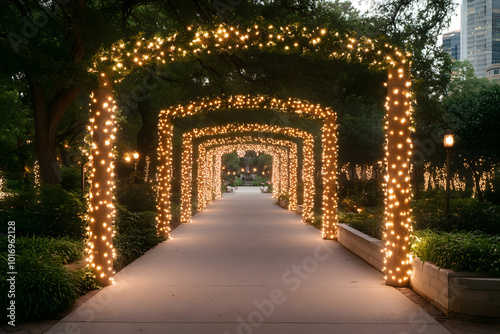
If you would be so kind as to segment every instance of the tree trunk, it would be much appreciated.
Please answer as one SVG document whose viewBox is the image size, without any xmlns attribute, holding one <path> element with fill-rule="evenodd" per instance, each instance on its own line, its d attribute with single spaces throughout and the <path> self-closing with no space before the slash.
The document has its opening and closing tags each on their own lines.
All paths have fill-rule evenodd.
<svg viewBox="0 0 500 334">
<path fill-rule="evenodd" d="M 61 182 L 60 174 L 59 174 L 55 141 L 58 126 L 67 107 L 77 98 L 81 91 L 81 87 L 72 87 L 59 90 L 48 105 L 44 91 L 39 79 L 33 76 L 27 75 L 31 91 L 33 95 L 35 114 L 35 150 L 38 160 L 42 181 L 47 184 L 57 184 Z"/>
<path fill-rule="evenodd" d="M 149 103 L 146 102 L 138 104 L 138 109 L 141 116 L 142 122 L 142 126 L 139 131 L 137 135 L 137 146 L 139 154 L 138 169 L 143 175 L 145 174 L 146 162 L 146 157 L 151 154 L 150 159 L 152 161 L 156 161 L 155 148 L 155 137 L 157 130 L 157 120 L 154 113 L 152 113 L 149 107 Z M 150 167 L 150 174 L 155 172 Z"/>
</svg>

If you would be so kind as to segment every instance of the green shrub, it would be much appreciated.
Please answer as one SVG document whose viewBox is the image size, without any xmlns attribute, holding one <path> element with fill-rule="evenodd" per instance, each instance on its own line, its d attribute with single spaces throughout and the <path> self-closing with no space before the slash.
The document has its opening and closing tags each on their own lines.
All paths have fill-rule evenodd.
<svg viewBox="0 0 500 334">
<path fill-rule="evenodd" d="M 101 288 L 96 280 L 93 272 L 90 267 L 83 267 L 78 269 L 73 272 L 73 276 L 77 286 L 79 295 L 83 295 L 90 291 Z"/>
<path fill-rule="evenodd" d="M 85 251 L 85 246 L 83 242 L 72 240 L 66 237 L 62 238 L 48 238 L 32 236 L 33 237 L 19 237 L 15 239 L 17 255 L 27 251 L 31 251 L 41 256 L 52 257 L 59 257 L 61 263 L 65 264 L 77 261 L 82 259 Z M 0 239 L 0 252 L 6 252 L 8 242 L 6 237 Z"/>
<path fill-rule="evenodd" d="M 152 211 L 156 211 L 156 194 L 154 190 L 150 184 L 142 183 L 134 183 L 122 182 L 117 185 L 116 193 L 116 197 L 118 204 L 122 205 L 128 209 L 126 210 L 133 212 Z"/>
<path fill-rule="evenodd" d="M 471 232 L 478 231 L 493 235 L 500 234 L 500 207 L 487 202 L 481 202 L 476 199 L 464 198 L 454 199 L 450 201 L 450 213 L 448 216 L 444 210 L 445 205 L 443 196 L 435 196 L 437 197 L 419 200 L 412 203 L 413 217 L 415 230 L 429 229 L 448 232 L 457 231 L 467 231 Z"/>
<path fill-rule="evenodd" d="M 0 220 L 4 222 L 12 221 L 16 221 L 16 235 L 21 236 L 29 236 L 33 235 L 51 237 L 67 236 L 74 239 L 80 240 L 84 238 L 86 224 L 84 220 L 86 209 L 83 200 L 79 198 L 74 194 L 64 190 L 60 185 L 44 185 L 39 187 L 37 192 L 33 191 L 24 192 L 15 196 L 9 197 L 0 203 Z"/>
<path fill-rule="evenodd" d="M 267 178 L 259 176 L 256 176 L 254 180 L 252 182 L 253 186 L 269 186 L 271 182 Z"/>
<path fill-rule="evenodd" d="M 322 215 L 315 215 L 313 219 L 310 223 L 311 225 L 320 230 L 322 229 Z"/>
<path fill-rule="evenodd" d="M 241 178 L 235 178 L 235 186 L 243 186 L 244 182 Z"/>
<path fill-rule="evenodd" d="M 278 200 L 283 200 L 288 201 L 290 197 L 289 196 L 288 194 L 282 194 L 278 196 Z"/>
<path fill-rule="evenodd" d="M 372 237 L 377 239 L 382 240 L 385 227 L 384 222 L 383 209 L 366 209 L 359 213 L 343 212 L 339 212 L 339 222 L 346 224 L 351 227 Z"/>
<path fill-rule="evenodd" d="M 382 205 L 384 197 L 382 190 L 377 179 L 368 180 L 351 180 L 341 179 L 339 182 L 339 194 L 340 202 L 347 200 L 352 203 L 351 206 L 364 207 L 374 207 Z"/>
<path fill-rule="evenodd" d="M 127 265 L 145 253 L 145 252 L 164 240 L 157 235 L 156 216 L 156 212 L 142 212 L 136 213 L 128 211 L 126 208 L 117 206 L 117 215 L 115 221 L 116 236 L 114 239 L 114 244 L 117 254 L 115 261 L 115 269 L 119 270 Z"/>
<path fill-rule="evenodd" d="M 19 274 L 16 277 L 16 320 L 20 322 L 28 320 L 34 320 L 46 318 L 57 314 L 71 307 L 79 295 L 78 293 L 79 289 L 78 284 L 73 273 L 62 265 L 57 257 L 48 257 L 44 254 L 42 255 L 38 254 L 32 250 L 25 249 L 22 253 L 16 256 L 16 270 Z M 0 285 L 0 304 L 3 310 L 5 310 L 9 301 L 7 298 L 8 285 L 6 279 L 8 278 L 4 271 L 0 271 L 1 280 Z M 2 268 L 6 268 L 7 262 L 5 254 L 0 254 L 0 261 Z M 2 322 L 7 322 L 6 312 L 2 312 Z"/>
<path fill-rule="evenodd" d="M 411 238 L 411 250 L 413 255 L 417 256 L 423 261 L 433 261 L 438 267 L 449 269 L 456 271 L 467 271 L 478 272 L 491 275 L 500 276 L 500 236 L 490 236 L 479 234 L 460 232 L 455 233 L 435 232 L 429 230 L 415 231 Z"/>
</svg>

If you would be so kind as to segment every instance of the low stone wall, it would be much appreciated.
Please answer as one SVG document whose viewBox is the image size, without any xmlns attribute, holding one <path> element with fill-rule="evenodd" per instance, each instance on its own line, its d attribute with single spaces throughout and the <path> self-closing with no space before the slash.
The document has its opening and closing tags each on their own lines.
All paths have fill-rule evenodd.
<svg viewBox="0 0 500 334">
<path fill-rule="evenodd" d="M 412 289 L 447 314 L 454 314 L 467 315 L 475 317 L 491 317 L 500 318 L 500 278 L 485 277 L 477 273 L 459 272 L 440 268 L 428 261 L 424 263 L 417 257 L 413 257 L 412 262 L 412 275 L 410 281 Z M 338 224 L 338 241 L 349 250 L 380 271 L 382 272 L 384 256 L 382 242 L 344 224 Z"/>
<path fill-rule="evenodd" d="M 359 231 L 344 224 L 337 224 L 338 238 L 338 242 L 342 244 L 346 248 L 358 256 L 378 270 L 382 271 L 384 264 L 383 243 L 379 240 L 371 237 Z"/>
<path fill-rule="evenodd" d="M 412 289 L 421 295 L 446 313 L 449 314 L 457 313 L 474 316 L 500 317 L 500 278 L 488 278 L 475 273 L 461 272 L 455 272 L 451 270 L 440 268 L 428 261 L 424 263 L 418 258 L 413 258 L 412 263 L 412 272 L 411 283 Z"/>
</svg>

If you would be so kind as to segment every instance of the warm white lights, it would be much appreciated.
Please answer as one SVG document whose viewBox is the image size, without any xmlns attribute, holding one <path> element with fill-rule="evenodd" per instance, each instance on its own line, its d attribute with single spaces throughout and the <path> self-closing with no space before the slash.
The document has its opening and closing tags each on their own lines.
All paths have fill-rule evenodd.
<svg viewBox="0 0 500 334">
<path fill-rule="evenodd" d="M 92 151 L 89 157 L 91 189 L 89 196 L 90 221 L 88 245 L 88 260 L 102 285 L 111 283 L 113 273 L 110 258 L 114 256 L 112 222 L 114 214 L 112 191 L 113 187 L 113 175 L 114 103 L 111 90 L 112 83 L 104 72 L 111 69 L 117 82 L 135 67 L 155 63 L 173 62 L 190 57 L 219 52 L 230 53 L 248 50 L 292 53 L 361 63 L 369 67 L 388 69 L 387 132 L 386 162 L 387 166 L 386 223 L 386 265 L 387 283 L 391 285 L 407 285 L 409 275 L 408 238 L 411 228 L 409 213 L 411 140 L 409 134 L 411 96 L 407 55 L 385 42 L 333 31 L 323 28 L 310 29 L 298 26 L 275 27 L 271 25 L 256 25 L 246 28 L 221 26 L 215 29 L 189 28 L 187 33 L 175 34 L 166 38 L 141 39 L 128 42 L 121 41 L 108 50 L 99 55 L 92 70 L 100 74 L 101 88 L 92 94 L 92 116 L 90 128 L 93 137 Z M 170 121 L 172 117 L 182 117 L 220 109 L 271 109 L 281 112 L 303 114 L 323 120 L 322 146 L 323 206 L 323 238 L 336 238 L 337 204 L 337 161 L 335 114 L 329 109 L 295 99 L 282 100 L 263 96 L 234 96 L 227 98 L 204 99 L 162 111 L 159 122 L 160 145 L 158 149 L 159 160 L 158 165 L 158 230 L 160 234 L 168 237 L 169 232 L 172 167 L 172 147 L 173 127 Z M 303 220 L 313 219 L 314 177 L 314 158 L 313 151 L 314 139 L 311 134 L 291 128 L 280 128 L 268 125 L 248 124 L 226 126 L 195 130 L 183 136 L 182 169 L 182 221 L 191 221 L 191 190 L 193 155 L 193 139 L 208 136 L 262 132 L 277 133 L 292 138 L 300 138 L 304 144 L 303 167 L 304 199 Z M 282 180 L 287 179 L 292 182 L 292 174 L 281 174 L 286 168 L 281 168 L 279 174 Z M 294 155 L 289 153 L 289 160 Z M 448 140 L 445 145 L 453 143 Z M 293 195 L 291 187 L 288 192 Z"/>
</svg>

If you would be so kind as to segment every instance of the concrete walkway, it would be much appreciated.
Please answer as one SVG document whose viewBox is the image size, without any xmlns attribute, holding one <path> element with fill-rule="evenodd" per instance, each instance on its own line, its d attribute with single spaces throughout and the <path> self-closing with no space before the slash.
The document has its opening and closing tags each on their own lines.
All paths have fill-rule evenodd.
<svg viewBox="0 0 500 334">
<path fill-rule="evenodd" d="M 261 194 L 258 187 L 241 187 L 234 193 L 228 194 L 208 207 L 208 211 L 195 215 L 192 224 L 183 224 L 172 233 L 173 238 L 159 245 L 121 271 L 116 277 L 117 284 L 104 289 L 53 327 L 48 333 L 204 333 L 236 334 L 265 333 L 291 334 L 348 333 L 451 333 L 422 309 L 395 289 L 384 284 L 383 275 L 335 242 L 322 240 L 318 230 L 301 222 L 300 216 L 279 208 L 269 194 Z"/>
</svg>

